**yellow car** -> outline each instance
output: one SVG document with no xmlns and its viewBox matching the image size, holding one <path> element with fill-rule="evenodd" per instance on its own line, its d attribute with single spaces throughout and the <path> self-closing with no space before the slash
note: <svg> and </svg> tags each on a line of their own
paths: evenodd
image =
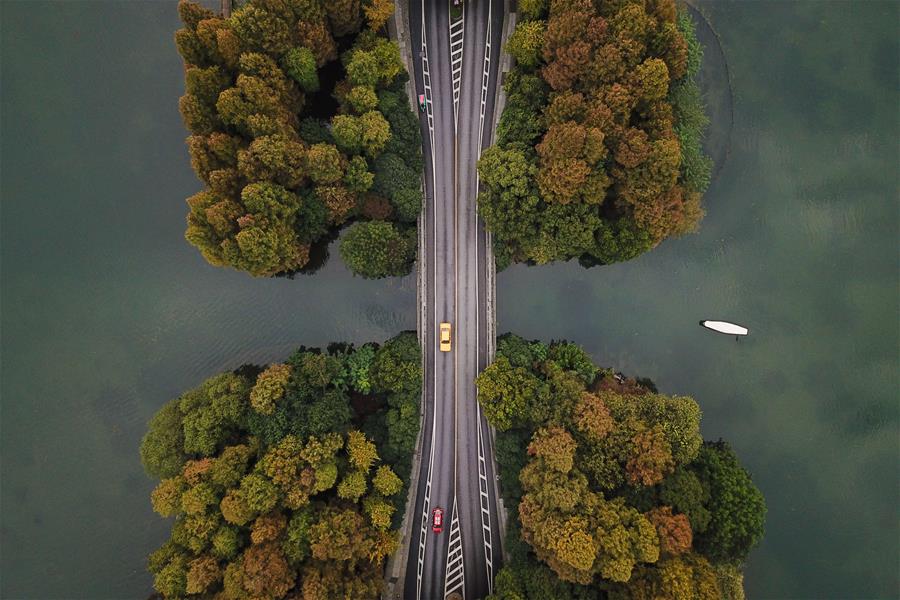
<svg viewBox="0 0 900 600">
<path fill-rule="evenodd" d="M 447 322 L 443 322 L 440 324 L 439 345 L 440 351 L 445 352 L 449 352 L 451 349 L 451 324 Z"/>
</svg>

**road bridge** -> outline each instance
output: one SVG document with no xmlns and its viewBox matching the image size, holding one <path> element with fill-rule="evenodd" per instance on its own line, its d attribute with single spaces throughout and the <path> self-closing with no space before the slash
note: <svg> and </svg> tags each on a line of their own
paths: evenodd
<svg viewBox="0 0 900 600">
<path fill-rule="evenodd" d="M 425 93 L 427 106 L 421 118 L 425 164 L 425 201 L 419 257 L 423 271 L 421 295 L 424 309 L 420 324 L 424 350 L 423 426 L 418 484 L 409 519 L 412 524 L 404 585 L 405 599 L 438 600 L 460 594 L 467 600 L 482 598 L 491 593 L 493 580 L 502 558 L 491 432 L 477 404 L 474 379 L 487 365 L 493 346 L 493 262 L 487 233 L 476 211 L 477 181 L 476 162 L 491 138 L 503 16 L 503 0 L 470 0 L 460 8 L 451 7 L 452 0 L 409 0 L 410 43 L 416 94 Z M 453 325 L 453 350 L 441 353 L 437 343 L 439 323 L 447 321 Z M 431 532 L 431 513 L 436 506 L 444 509 L 446 524 L 441 534 Z"/>
</svg>

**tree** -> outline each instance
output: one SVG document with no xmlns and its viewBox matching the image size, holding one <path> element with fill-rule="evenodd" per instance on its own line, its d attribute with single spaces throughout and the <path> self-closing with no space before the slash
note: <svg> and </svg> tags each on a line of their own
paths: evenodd
<svg viewBox="0 0 900 600">
<path fill-rule="evenodd" d="M 186 586 L 185 591 L 189 594 L 202 594 L 222 579 L 223 573 L 214 557 L 210 556 L 202 556 L 189 562 L 189 569 L 186 575 Z"/>
<path fill-rule="evenodd" d="M 323 5 L 327 14 L 335 37 L 341 37 L 356 32 L 360 27 L 362 23 L 361 4 L 360 0 L 331 0 Z"/>
<path fill-rule="evenodd" d="M 184 438 L 181 424 L 183 415 L 180 409 L 180 403 L 178 399 L 167 402 L 157 413 L 150 422 L 148 431 L 142 441 L 140 451 L 142 463 L 148 474 L 158 478 L 171 477 L 179 473 L 187 457 L 183 449 Z"/>
<path fill-rule="evenodd" d="M 376 182 L 366 162 L 386 152 L 399 157 L 405 170 L 388 197 L 393 204 L 391 212 L 374 210 L 380 218 L 414 223 L 421 205 L 418 182 L 421 165 L 417 121 L 393 82 L 404 72 L 397 45 L 373 29 L 361 30 L 364 10 L 371 27 L 380 30 L 394 8 L 390 0 L 344 0 L 326 3 L 309 0 L 293 3 L 247 0 L 226 20 L 193 3 L 184 2 L 179 10 L 185 27 L 176 34 L 176 44 L 185 61 L 185 93 L 179 104 L 186 125 L 193 135 L 188 139 L 193 168 L 208 187 L 188 200 L 190 211 L 185 237 L 213 265 L 234 267 L 260 277 L 294 272 L 307 264 L 311 245 L 358 213 L 364 195 Z M 255 184 L 283 188 L 277 195 L 283 206 L 274 217 L 245 204 L 244 189 Z M 318 70 L 337 58 L 336 36 L 342 38 L 347 79 L 337 82 L 319 76 Z M 322 106 L 321 97 L 337 97 L 339 115 L 312 115 Z M 382 97 L 396 96 L 388 114 L 381 114 Z M 334 116 L 333 132 L 325 125 Z M 316 94 L 308 106 L 306 94 Z"/>
<path fill-rule="evenodd" d="M 308 48 L 304 47 L 290 49 L 282 59 L 282 63 L 285 73 L 289 76 L 306 92 L 312 93 L 318 91 L 320 85 L 318 75 L 316 68 L 316 58 L 312 51 Z"/>
<path fill-rule="evenodd" d="M 576 470 L 563 474 L 548 468 L 542 460 L 530 462 L 520 474 L 524 493 L 519 509 L 523 538 L 531 545 L 538 557 L 545 561 L 561 579 L 586 585 L 591 583 L 595 574 L 612 581 L 628 581 L 635 566 L 640 563 L 652 563 L 658 559 L 659 549 L 657 535 L 652 525 L 636 510 L 627 506 L 621 498 L 608 501 L 588 489 L 586 479 Z"/>
<path fill-rule="evenodd" d="M 396 494 L 401 490 L 403 483 L 401 479 L 393 472 L 389 466 L 385 465 L 380 465 L 371 481 L 376 491 L 384 496 L 392 496 Z"/>
<path fill-rule="evenodd" d="M 370 0 L 363 5 L 363 10 L 371 30 L 378 30 L 383 27 L 393 14 L 394 10 L 394 4 L 393 0 Z"/>
<path fill-rule="evenodd" d="M 544 345 L 509 334 L 499 337 L 496 360 L 475 380 L 485 415 L 499 430 L 495 448 L 504 501 L 513 515 L 506 547 L 510 557 L 495 584 L 496 597 L 503 598 L 652 598 L 741 598 L 742 587 L 737 566 L 761 534 L 765 508 L 761 496 L 724 442 L 699 444 L 699 408 L 693 399 L 650 392 L 653 384 L 613 383 L 612 371 L 600 371 L 580 348 L 562 341 Z M 525 387 L 527 400 L 518 400 L 519 387 Z"/>
<path fill-rule="evenodd" d="M 392 338 L 377 350 L 371 369 L 373 391 L 382 393 L 403 394 L 401 393 L 418 394 L 421 387 L 420 349 L 417 338 L 414 332 L 404 332 Z"/>
<path fill-rule="evenodd" d="M 711 521 L 705 531 L 696 537 L 697 549 L 716 563 L 740 563 L 745 560 L 751 548 L 757 544 L 763 535 L 766 508 L 762 494 L 754 484 L 746 470 L 740 465 L 734 452 L 726 442 L 705 442 L 692 467 L 704 488 L 709 489 L 710 497 L 708 507 Z"/>
<path fill-rule="evenodd" d="M 579 432 L 583 434 L 589 442 L 595 443 L 604 438 L 614 428 L 615 424 L 609 410 L 601 398 L 594 394 L 583 392 L 580 401 L 576 404 L 573 419 L 575 426 Z"/>
<path fill-rule="evenodd" d="M 380 154 L 385 145 L 390 138 L 390 125 L 380 113 L 376 111 L 369 111 L 360 116 L 361 143 L 368 156 L 374 157 Z"/>
<path fill-rule="evenodd" d="M 569 472 L 572 468 L 577 444 L 572 436 L 563 428 L 557 426 L 546 429 L 538 429 L 528 447 L 528 454 L 542 459 L 548 467 L 564 474 Z"/>
<path fill-rule="evenodd" d="M 399 495 L 405 483 L 396 473 L 399 464 L 407 471 L 410 463 L 381 462 L 382 449 L 358 430 L 348 431 L 350 406 L 346 391 L 345 357 L 355 354 L 349 345 L 332 345 L 327 353 L 301 347 L 287 362 L 263 368 L 243 367 L 238 372 L 218 375 L 166 405 L 152 421 L 153 430 L 145 444 L 164 457 L 178 455 L 179 459 L 166 467 L 173 474 L 161 480 L 150 497 L 155 510 L 164 516 L 175 517 L 170 540 L 149 557 L 156 590 L 169 599 L 191 594 L 240 598 L 283 598 L 294 589 L 321 593 L 328 599 L 334 591 L 369 597 L 380 589 L 384 558 L 397 549 L 397 531 L 390 528 L 396 508 L 388 498 Z M 416 335 L 407 332 L 381 346 L 363 345 L 382 358 L 381 370 L 409 371 L 418 383 L 419 353 Z M 278 420 L 288 414 L 287 427 L 326 428 L 322 434 L 283 434 L 272 440 L 250 428 L 254 420 Z M 258 412 L 249 408 L 272 395 L 279 396 L 271 411 Z M 186 447 L 218 439 L 207 457 Z M 325 413 L 340 412 L 336 405 L 343 405 L 344 416 L 336 421 L 315 416 L 321 404 Z M 383 427 L 381 412 L 363 419 L 363 428 Z M 402 402 L 387 392 L 389 406 Z M 418 411 L 410 424 L 418 431 Z M 150 460 L 147 467 L 158 471 L 157 461 Z M 371 486 L 366 473 L 373 471 Z"/>
<path fill-rule="evenodd" d="M 378 61 L 374 53 L 363 50 L 354 50 L 346 67 L 349 82 L 353 86 L 361 86 L 374 88 L 378 85 L 380 77 Z"/>
<path fill-rule="evenodd" d="M 420 183 L 420 176 L 413 171 L 399 155 L 386 153 L 379 156 L 375 161 L 375 176 L 373 190 L 380 194 L 389 198 L 393 201 L 397 196 L 405 190 L 411 189 L 418 190 Z"/>
<path fill-rule="evenodd" d="M 367 344 L 355 350 L 346 358 L 346 365 L 349 371 L 350 383 L 352 388 L 364 394 L 369 394 L 372 389 L 371 377 L 372 371 L 372 366 L 376 353 L 376 346 L 371 344 Z"/>
<path fill-rule="evenodd" d="M 507 102 L 497 129 L 496 149 L 517 153 L 528 166 L 538 168 L 530 179 L 536 186 L 526 210 L 510 204 L 531 196 L 504 196 L 489 185 L 478 201 L 493 239 L 499 267 L 513 261 L 543 263 L 577 257 L 584 266 L 628 260 L 653 247 L 664 238 L 693 231 L 703 214 L 700 195 L 709 182 L 709 163 L 701 151 L 703 106 L 691 98 L 692 77 L 698 66 L 698 48 L 688 17 L 676 16 L 675 4 L 669 0 L 647 3 L 593 3 L 587 0 L 547 1 L 530 0 L 520 5 L 520 19 L 507 47 L 517 62 L 506 81 Z M 677 105 L 683 104 L 686 118 L 680 121 Z"/>
<path fill-rule="evenodd" d="M 362 149 L 362 124 L 359 118 L 349 115 L 337 115 L 332 120 L 332 134 L 339 149 L 346 153 L 352 154 L 357 153 Z"/>
<path fill-rule="evenodd" d="M 704 489 L 694 471 L 680 467 L 671 475 L 664 480 L 660 486 L 659 495 L 661 503 L 672 506 L 674 510 L 688 517 L 693 534 L 696 535 L 705 531 L 709 525 L 710 515 L 707 505 L 709 501 L 709 489 Z"/>
<path fill-rule="evenodd" d="M 259 375 L 250 395 L 250 402 L 253 409 L 262 414 L 273 414 L 276 403 L 283 397 L 285 389 L 291 375 L 291 366 L 283 364 L 273 364 Z"/>
<path fill-rule="evenodd" d="M 238 561 L 230 564 L 225 570 L 224 583 L 226 595 L 233 597 L 272 598 L 281 598 L 295 585 L 295 578 L 283 553 L 277 544 L 268 543 L 249 546 Z"/>
<path fill-rule="evenodd" d="M 674 555 L 686 553 L 692 547 L 692 533 L 689 522 L 686 516 L 682 514 L 673 514 L 671 507 L 661 506 L 653 509 L 646 514 L 648 519 L 656 529 L 660 544 L 660 550 L 663 555 Z"/>
<path fill-rule="evenodd" d="M 352 88 L 348 94 L 347 99 L 354 111 L 358 114 L 362 114 L 378 107 L 378 97 L 372 87 L 360 85 Z"/>
<path fill-rule="evenodd" d="M 324 143 L 318 143 L 309 148 L 306 158 L 308 173 L 313 182 L 320 184 L 327 184 L 334 183 L 340 180 L 343 176 L 346 160 L 341 154 L 335 146 Z"/>
<path fill-rule="evenodd" d="M 543 46 L 545 22 L 538 20 L 527 20 L 518 23 L 513 33 L 508 39 L 506 50 L 520 63 L 526 67 L 533 67 L 537 65 L 541 57 L 541 51 Z"/>
<path fill-rule="evenodd" d="M 366 278 L 377 278 L 404 275 L 410 271 L 415 255 L 415 247 L 412 240 L 405 236 L 393 225 L 387 222 L 372 221 L 354 224 L 343 237 L 340 244 L 340 252 L 343 260 L 354 273 Z"/>
<path fill-rule="evenodd" d="M 520 0 L 518 7 L 521 19 L 540 19 L 544 17 L 549 4 L 547 0 Z"/>
<path fill-rule="evenodd" d="M 349 163 L 344 178 L 344 182 L 348 190 L 355 193 L 363 193 L 367 191 L 372 187 L 374 180 L 374 175 L 369 172 L 365 158 L 356 155 Z"/>
<path fill-rule="evenodd" d="M 666 440 L 661 428 L 658 426 L 651 429 L 645 429 L 635 434 L 631 440 L 632 449 L 626 464 L 626 478 L 631 485 L 640 485 L 649 486 L 660 482 L 674 467 L 670 446 Z"/>
<path fill-rule="evenodd" d="M 522 367 L 513 367 L 506 358 L 501 356 L 485 369 L 476 379 L 477 395 L 478 401 L 489 423 L 499 431 L 505 431 L 528 420 L 529 416 L 526 410 L 537 390 L 539 383 L 537 379 Z"/>
<path fill-rule="evenodd" d="M 503 150 L 493 147 L 485 151 L 478 163 L 478 171 L 486 191 L 478 196 L 479 210 L 487 225 L 499 239 L 512 246 L 514 255 L 516 250 L 528 245 L 535 236 L 539 227 L 540 217 L 539 207 L 540 199 L 532 181 L 537 169 L 528 163 L 524 153 L 512 150 Z"/>
<path fill-rule="evenodd" d="M 353 467 L 366 475 L 372 464 L 378 459 L 377 449 L 374 444 L 365 438 L 365 435 L 358 431 L 349 431 L 347 438 L 347 451 L 350 462 Z"/>
<path fill-rule="evenodd" d="M 337 488 L 338 497 L 355 502 L 359 500 L 366 492 L 367 484 L 366 478 L 364 473 L 360 471 L 352 471 L 346 475 Z"/>
</svg>

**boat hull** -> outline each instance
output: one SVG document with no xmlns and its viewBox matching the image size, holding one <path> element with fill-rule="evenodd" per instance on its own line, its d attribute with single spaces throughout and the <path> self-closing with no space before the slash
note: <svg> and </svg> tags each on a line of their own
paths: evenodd
<svg viewBox="0 0 900 600">
<path fill-rule="evenodd" d="M 724 334 L 731 335 L 744 336 L 749 334 L 749 329 L 743 326 L 737 324 L 724 321 L 708 320 L 700 321 L 700 325 L 708 329 Z"/>
</svg>

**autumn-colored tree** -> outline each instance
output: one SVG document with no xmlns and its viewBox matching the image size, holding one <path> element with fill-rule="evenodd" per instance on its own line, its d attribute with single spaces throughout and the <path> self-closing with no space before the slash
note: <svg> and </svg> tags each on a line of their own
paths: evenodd
<svg viewBox="0 0 900 600">
<path fill-rule="evenodd" d="M 370 438 L 358 430 L 348 430 L 349 415 L 335 421 L 316 412 L 332 410 L 340 404 L 350 413 L 349 391 L 367 395 L 374 390 L 372 381 L 365 390 L 356 386 L 366 381 L 359 367 L 367 363 L 378 391 L 391 407 L 404 400 L 398 394 L 418 395 L 420 383 L 418 341 L 410 332 L 386 342 L 384 346 L 365 345 L 358 361 L 352 344 L 331 345 L 327 352 L 302 348 L 287 361 L 261 369 L 243 366 L 237 373 L 222 373 L 164 406 L 155 419 L 141 449 L 148 469 L 162 478 L 150 497 L 155 511 L 174 520 L 170 540 L 150 556 L 149 567 L 154 576 L 154 586 L 163 597 L 285 598 L 294 593 L 311 593 L 327 599 L 343 593 L 362 598 L 377 597 L 381 586 L 384 560 L 398 548 L 393 516 L 403 505 L 411 452 L 419 422 L 416 406 L 397 423 L 380 412 L 361 417 L 359 424 L 368 431 L 386 431 L 386 438 L 411 428 L 412 441 L 400 449 Z M 307 418 L 296 419 L 312 429 L 326 427 L 321 433 L 270 437 L 296 409 L 298 403 L 311 409 Z M 398 392 L 381 386 L 388 381 Z M 349 377 L 356 365 L 357 377 Z"/>
<path fill-rule="evenodd" d="M 674 555 L 686 553 L 692 547 L 692 533 L 689 522 L 686 516 L 682 514 L 673 514 L 671 507 L 665 506 L 659 506 L 646 513 L 646 517 L 655 526 L 660 542 L 660 550 L 663 555 Z"/>
<path fill-rule="evenodd" d="M 709 183 L 709 161 L 702 153 L 703 109 L 694 79 L 699 67 L 700 47 L 695 38 L 689 16 L 678 13 L 670 0 L 643 3 L 579 0 L 531 1 L 520 7 L 521 19 L 506 48 L 518 62 L 507 78 L 507 102 L 497 130 L 498 148 L 520 154 L 526 162 L 539 168 L 531 179 L 536 185 L 534 209 L 509 211 L 509 196 L 490 180 L 489 171 L 505 166 L 487 152 L 480 174 L 485 184 L 479 207 L 494 238 L 499 267 L 514 261 L 530 261 L 540 264 L 577 257 L 584 266 L 627 260 L 651 248 L 667 237 L 693 231 L 702 215 L 700 195 Z M 521 82 L 536 80 L 551 90 L 549 96 L 530 83 L 526 89 Z"/>
<path fill-rule="evenodd" d="M 361 144 L 368 156 L 374 157 L 381 153 L 381 152 L 390 138 L 390 125 L 381 113 L 377 111 L 368 111 L 359 118 L 361 132 Z"/>
<path fill-rule="evenodd" d="M 285 389 L 291 375 L 291 369 L 289 365 L 281 364 L 273 364 L 258 376 L 255 384 L 250 394 L 250 402 L 253 409 L 262 414 L 273 414 L 276 403 L 283 397 Z"/>
<path fill-rule="evenodd" d="M 496 360 L 482 373 L 478 400 L 495 386 L 503 390 L 524 386 L 535 391 L 515 408 L 518 418 L 499 429 L 495 448 L 504 502 L 513 509 L 506 549 L 510 556 L 496 579 L 493 599 L 556 598 L 602 598 L 654 600 L 661 598 L 742 598 L 743 590 L 737 566 L 761 533 L 764 503 L 730 449 L 722 443 L 702 445 L 699 433 L 700 407 L 690 398 L 658 394 L 652 382 L 627 378 L 595 367 L 583 350 L 565 342 L 542 343 L 507 334 L 498 339 Z M 482 405 L 488 418 L 492 404 Z M 717 510 L 722 529 L 715 528 Z"/>
<path fill-rule="evenodd" d="M 384 496 L 392 496 L 399 492 L 402 486 L 402 480 L 393 472 L 389 466 L 385 465 L 380 465 L 372 479 L 372 484 L 377 491 Z"/>
<path fill-rule="evenodd" d="M 564 474 L 569 472 L 573 468 L 575 452 L 577 445 L 573 437 L 564 429 L 558 426 L 547 429 L 538 429 L 527 449 L 528 454 L 542 459 L 548 467 Z"/>
<path fill-rule="evenodd" d="M 393 0 L 367 0 L 363 5 L 363 9 L 370 29 L 375 30 L 379 30 L 384 26 L 394 13 L 394 4 Z"/>
<path fill-rule="evenodd" d="M 576 470 L 563 474 L 547 465 L 543 460 L 529 462 L 520 475 L 524 493 L 519 508 L 523 538 L 530 544 L 537 556 L 546 562 L 561 579 L 586 585 L 591 583 L 596 574 L 610 581 L 628 581 L 635 566 L 641 563 L 653 563 L 658 559 L 659 549 L 657 534 L 647 519 L 636 510 L 626 506 L 621 499 L 609 501 L 588 489 L 586 478 Z"/>
<path fill-rule="evenodd" d="M 331 224 L 338 225 L 343 223 L 349 218 L 350 214 L 356 206 L 356 197 L 352 191 L 341 185 L 324 185 L 315 187 L 315 194 L 323 203 L 327 210 L 328 222 Z"/>
<path fill-rule="evenodd" d="M 651 429 L 645 429 L 635 434 L 631 440 L 631 451 L 626 464 L 626 478 L 630 484 L 648 486 L 658 483 L 669 473 L 674 469 L 670 446 L 666 440 L 661 428 L 657 426 Z"/>
<path fill-rule="evenodd" d="M 288 3 L 265 0 L 247 0 L 226 20 L 187 0 L 179 8 L 185 27 L 176 34 L 176 44 L 185 61 L 185 94 L 179 102 L 184 122 L 193 135 L 188 140 L 193 168 L 208 188 L 190 198 L 186 237 L 211 264 L 236 268 L 260 277 L 289 273 L 307 265 L 311 244 L 360 213 L 361 196 L 373 186 L 378 165 L 369 162 L 388 152 L 411 172 L 391 193 L 379 192 L 392 202 L 392 211 L 381 211 L 379 218 L 414 223 L 422 206 L 418 179 L 421 161 L 418 124 L 405 101 L 382 102 L 400 93 L 389 89 L 404 70 L 397 44 L 384 37 L 383 25 L 394 9 L 391 0 L 343 0 L 327 3 L 316 0 Z M 283 210 L 267 202 L 268 213 L 246 203 L 245 189 L 256 184 L 281 187 L 278 197 Z M 337 58 L 336 36 L 349 48 L 345 55 L 347 78 L 336 83 L 319 77 L 318 70 Z M 310 115 L 307 93 L 338 98 L 332 131 L 327 128 L 328 118 Z M 371 27 L 361 32 L 364 11 Z"/>
<path fill-rule="evenodd" d="M 594 394 L 584 392 L 579 403 L 576 405 L 573 420 L 576 427 L 590 442 L 595 443 L 605 437 L 614 428 L 614 422 L 607 407 L 601 398 Z"/>
<path fill-rule="evenodd" d="M 213 585 L 221 581 L 224 575 L 216 559 L 211 556 L 202 556 L 193 560 L 189 564 L 188 571 L 186 575 L 186 586 L 185 591 L 189 594 L 203 594 Z"/>
<path fill-rule="evenodd" d="M 377 450 L 374 444 L 365 438 L 365 435 L 358 431 L 349 431 L 347 438 L 347 451 L 351 465 L 363 473 L 367 473 L 371 466 L 378 458 Z"/>
</svg>

